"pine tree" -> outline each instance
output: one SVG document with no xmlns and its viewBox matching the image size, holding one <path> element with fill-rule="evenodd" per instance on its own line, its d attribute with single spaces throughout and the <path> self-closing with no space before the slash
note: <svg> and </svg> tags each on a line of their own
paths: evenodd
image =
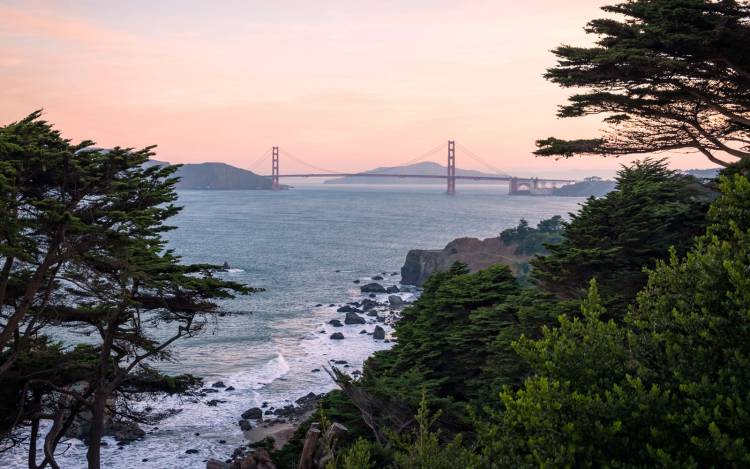
<svg viewBox="0 0 750 469">
<path fill-rule="evenodd" d="M 568 157 L 581 154 L 614 155 L 638 154 L 674 150 L 698 151 L 715 164 L 726 166 L 737 159 L 747 160 L 750 155 L 750 8 L 747 3 L 730 0 L 631 0 L 602 8 L 620 18 L 597 19 L 588 23 L 585 32 L 599 36 L 594 47 L 560 46 L 553 51 L 559 63 L 547 71 L 546 78 L 566 88 L 584 88 L 583 93 L 571 95 L 568 103 L 560 107 L 558 116 L 566 118 L 601 114 L 608 129 L 601 137 L 575 140 L 563 140 L 552 137 L 537 142 L 537 155 Z"/>
</svg>

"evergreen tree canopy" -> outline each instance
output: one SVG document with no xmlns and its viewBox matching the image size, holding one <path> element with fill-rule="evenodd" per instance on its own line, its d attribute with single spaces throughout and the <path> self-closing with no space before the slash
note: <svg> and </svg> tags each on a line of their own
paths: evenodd
<svg viewBox="0 0 750 469">
<path fill-rule="evenodd" d="M 624 315 L 624 305 L 632 301 L 646 282 L 644 267 L 653 267 L 657 259 L 664 258 L 672 245 L 680 255 L 691 246 L 693 237 L 705 231 L 707 206 L 714 194 L 697 183 L 695 179 L 667 169 L 664 161 L 647 160 L 623 168 L 618 172 L 616 189 L 600 199 L 590 198 L 566 224 L 562 243 L 548 246 L 549 254 L 532 260 L 531 280 L 544 292 L 552 293 L 558 300 L 580 300 L 585 294 L 589 279 L 596 278 L 605 301 L 613 306 L 612 314 Z"/>
<path fill-rule="evenodd" d="M 747 467 L 750 463 L 750 341 L 750 274 L 750 181 L 738 175 L 722 180 L 722 197 L 711 206 L 711 225 L 686 256 L 679 258 L 673 249 L 669 260 L 658 262 L 622 326 L 602 319 L 604 310 L 594 282 L 582 307 L 582 319 L 561 317 L 559 329 L 546 329 L 541 340 L 521 339 L 517 344 L 518 353 L 529 362 L 535 375 L 527 380 L 521 390 L 503 392 L 505 410 L 498 414 L 496 424 L 484 427 L 485 467 Z"/>
<path fill-rule="evenodd" d="M 750 159 L 750 5 L 732 0 L 631 0 L 612 6 L 603 7 L 604 11 L 615 14 L 618 19 L 597 19 L 589 22 L 585 32 L 599 36 L 595 47 L 560 46 L 553 51 L 558 58 L 558 65 L 548 70 L 544 77 L 566 88 L 585 88 L 585 92 L 571 96 L 568 104 L 561 106 L 558 115 L 563 118 L 602 114 L 609 129 L 600 137 L 565 141 L 553 137 L 537 141 L 537 155 L 566 157 L 584 154 L 613 155 L 635 154 L 674 150 L 690 150 L 700 152 L 717 165 L 726 166 L 737 158 Z"/>
</svg>

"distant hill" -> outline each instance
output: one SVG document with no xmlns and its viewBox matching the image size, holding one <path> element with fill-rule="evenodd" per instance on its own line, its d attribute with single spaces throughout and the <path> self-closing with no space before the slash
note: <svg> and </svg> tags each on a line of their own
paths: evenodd
<svg viewBox="0 0 750 469">
<path fill-rule="evenodd" d="M 440 180 L 430 179 L 387 177 L 371 177 L 363 178 L 346 176 L 348 177 L 344 177 L 326 180 L 324 184 L 402 184 L 406 183 L 411 184 L 441 184 Z M 438 175 L 442 176 L 446 174 L 447 167 L 433 162 L 423 162 L 411 165 L 392 167 L 380 167 L 363 173 L 392 174 L 411 174 Z M 498 176 L 498 174 L 485 173 L 473 170 L 465 170 L 456 168 L 456 176 Z M 485 184 L 490 183 L 494 183 L 494 181 L 479 181 L 463 180 L 461 184 L 472 182 Z M 507 174 L 499 174 L 501 176 L 507 176 Z"/>
<path fill-rule="evenodd" d="M 260 176 L 252 172 L 223 163 L 211 163 L 185 164 L 179 168 L 175 175 L 181 178 L 176 186 L 178 190 L 193 189 L 230 190 L 271 190 L 271 178 Z M 161 165 L 170 164 L 161 161 L 152 160 L 148 163 Z M 288 185 L 281 187 L 287 189 Z"/>
<path fill-rule="evenodd" d="M 681 171 L 686 174 L 691 175 L 699 179 L 712 179 L 717 177 L 719 172 L 721 168 L 711 168 L 707 169 L 693 169 Z"/>
<path fill-rule="evenodd" d="M 558 196 L 579 197 L 602 197 L 615 188 L 615 181 L 611 180 L 585 180 L 553 189 L 552 195 Z"/>
</svg>

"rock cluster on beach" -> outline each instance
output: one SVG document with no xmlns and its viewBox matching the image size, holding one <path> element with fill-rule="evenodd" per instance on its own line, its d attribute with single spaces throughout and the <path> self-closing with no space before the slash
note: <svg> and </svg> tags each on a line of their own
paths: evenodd
<svg viewBox="0 0 750 469">
<path fill-rule="evenodd" d="M 364 298 L 344 304 L 327 304 L 328 308 L 334 309 L 340 315 L 327 321 L 324 328 L 318 332 L 329 335 L 330 340 L 338 341 L 343 340 L 350 334 L 351 326 L 357 326 L 356 335 L 370 335 L 374 341 L 389 342 L 386 326 L 391 326 L 399 319 L 401 310 L 409 304 L 401 295 L 412 290 L 408 287 L 401 288 L 392 284 L 397 273 L 389 274 L 385 272 L 370 277 L 368 282 L 359 288 Z M 253 443 L 269 438 L 273 438 L 275 447 L 281 447 L 294 432 L 298 425 L 311 415 L 323 395 L 311 392 L 295 401 L 280 407 L 273 407 L 265 403 L 260 407 L 249 408 L 239 416 L 237 423 L 251 444 L 237 448 L 231 458 L 225 461 L 212 459 L 208 461 L 207 468 L 216 469 L 256 468 L 271 469 L 273 465 L 262 448 L 253 448 Z M 326 452 L 315 442 L 308 440 L 315 436 L 313 431 L 306 442 L 307 453 L 301 456 L 317 462 L 326 461 Z M 349 370 L 352 366 L 346 359 L 330 359 L 328 365 Z M 216 382 L 209 388 L 202 389 L 203 394 L 217 391 L 227 385 L 222 382 Z M 354 379 L 363 373 L 356 369 L 349 372 Z M 322 368 L 314 368 L 310 373 L 320 373 Z M 324 307 L 322 303 L 316 303 L 315 308 Z M 360 279 L 355 279 L 354 284 L 362 283 Z M 342 426 L 341 431 L 346 431 Z"/>
</svg>

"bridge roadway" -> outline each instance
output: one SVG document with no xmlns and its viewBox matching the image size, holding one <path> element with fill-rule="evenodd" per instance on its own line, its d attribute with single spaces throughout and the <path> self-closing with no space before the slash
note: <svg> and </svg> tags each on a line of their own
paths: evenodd
<svg viewBox="0 0 750 469">
<path fill-rule="evenodd" d="M 312 173 L 308 174 L 280 174 L 278 178 L 292 177 L 296 178 L 319 177 L 384 177 L 407 178 L 438 179 L 449 179 L 448 175 L 429 175 L 407 174 L 362 173 Z M 552 183 L 572 183 L 576 181 L 572 180 L 537 178 L 528 178 L 509 176 L 465 176 L 457 175 L 452 178 L 466 180 L 508 181 L 514 180 L 525 182 L 539 181 L 543 183 L 547 182 Z M 267 177 L 271 178 L 273 176 L 259 175 L 262 177 Z"/>
</svg>

